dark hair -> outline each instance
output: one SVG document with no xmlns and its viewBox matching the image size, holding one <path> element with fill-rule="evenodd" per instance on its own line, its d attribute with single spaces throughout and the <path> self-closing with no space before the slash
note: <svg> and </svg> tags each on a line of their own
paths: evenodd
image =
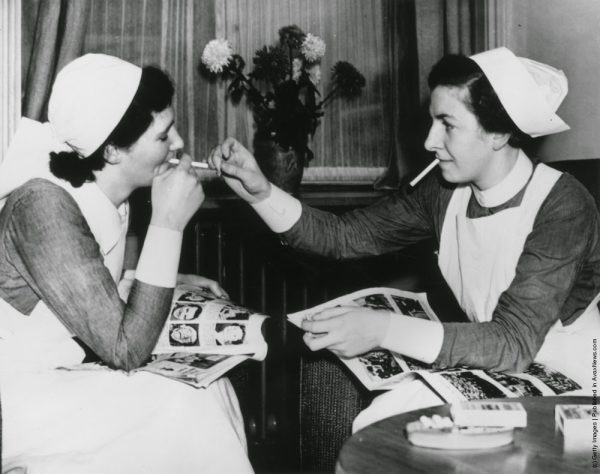
<svg viewBox="0 0 600 474">
<path fill-rule="evenodd" d="M 469 93 L 464 102 L 466 107 L 476 116 L 483 129 L 489 133 L 497 132 L 510 134 L 508 144 L 516 148 L 521 148 L 532 138 L 519 129 L 510 117 L 501 103 L 497 95 L 486 76 L 476 62 L 466 56 L 451 54 L 445 56 L 433 66 L 428 78 L 428 83 L 430 91 L 439 86 L 465 88 Z"/>
<path fill-rule="evenodd" d="M 80 187 L 85 181 L 95 181 L 93 171 L 101 170 L 105 166 L 104 153 L 107 144 L 122 148 L 128 147 L 135 143 L 148 128 L 153 120 L 152 112 L 159 112 L 171 105 L 174 92 L 173 83 L 167 74 L 160 69 L 152 66 L 145 66 L 142 70 L 140 83 L 131 103 L 121 119 L 105 141 L 90 155 L 83 158 L 75 151 L 50 153 L 50 170 L 57 177 L 65 180 L 75 187 Z"/>
</svg>

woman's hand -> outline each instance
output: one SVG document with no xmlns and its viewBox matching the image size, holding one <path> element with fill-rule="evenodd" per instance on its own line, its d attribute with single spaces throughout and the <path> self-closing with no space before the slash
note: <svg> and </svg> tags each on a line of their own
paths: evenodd
<svg viewBox="0 0 600 474">
<path fill-rule="evenodd" d="M 151 224 L 175 230 L 182 231 L 204 200 L 204 192 L 197 173 L 191 165 L 191 159 L 189 155 L 183 155 L 178 165 L 173 167 L 161 167 L 153 179 L 151 196 L 152 202 L 152 213 Z"/>
<path fill-rule="evenodd" d="M 177 284 L 187 284 L 203 288 L 209 289 L 216 297 L 229 299 L 229 295 L 220 285 L 217 281 L 210 279 L 206 278 L 202 276 L 191 274 L 178 274 L 177 279 Z"/>
<path fill-rule="evenodd" d="M 260 169 L 253 155 L 235 139 L 231 138 L 227 138 L 222 144 L 214 148 L 209 157 L 208 162 L 211 167 L 216 170 L 219 175 L 222 175 L 226 182 L 237 195 L 249 203 L 255 203 L 263 200 L 270 195 L 270 184 Z"/>
<path fill-rule="evenodd" d="M 303 338 L 308 347 L 314 351 L 327 348 L 340 357 L 353 357 L 379 347 L 385 336 L 389 325 L 390 315 L 389 311 L 380 311 L 362 307 L 346 306 L 341 306 L 327 309 L 313 316 L 311 320 L 302 321 L 302 328 L 306 333 Z"/>
</svg>

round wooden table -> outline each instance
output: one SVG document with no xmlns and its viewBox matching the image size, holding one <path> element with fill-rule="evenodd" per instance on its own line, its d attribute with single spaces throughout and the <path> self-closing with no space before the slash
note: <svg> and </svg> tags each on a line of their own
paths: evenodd
<svg viewBox="0 0 600 474">
<path fill-rule="evenodd" d="M 418 410 L 390 417 L 360 430 L 347 440 L 340 452 L 336 468 L 338 474 L 434 473 L 438 474 L 451 473 L 472 474 L 497 473 L 524 474 L 589 474 L 594 471 L 600 474 L 600 470 L 592 467 L 592 431 L 589 435 L 589 445 L 578 451 L 564 451 L 562 433 L 555 431 L 554 410 L 555 404 L 592 404 L 592 397 L 531 397 L 514 399 L 502 399 L 502 401 L 519 401 L 527 411 L 528 425 L 523 429 L 516 429 L 513 444 L 499 448 L 464 451 L 443 450 L 417 447 L 410 444 L 406 437 L 404 429 L 408 422 L 418 420 L 420 416 L 436 414 L 449 416 L 449 405 Z"/>
</svg>

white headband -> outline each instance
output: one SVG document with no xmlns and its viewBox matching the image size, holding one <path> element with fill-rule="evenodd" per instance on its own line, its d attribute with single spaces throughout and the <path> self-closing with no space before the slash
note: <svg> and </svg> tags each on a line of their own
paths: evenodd
<svg viewBox="0 0 600 474">
<path fill-rule="evenodd" d="M 555 113 L 568 91 L 568 84 L 566 76 L 563 72 L 548 65 L 524 58 L 517 57 L 508 48 L 502 47 L 471 56 L 474 61 L 478 64 L 489 81 L 509 116 L 521 131 L 533 137 L 537 137 L 569 130 L 569 126 Z"/>
<path fill-rule="evenodd" d="M 118 58 L 102 54 L 86 54 L 67 64 L 58 74 L 54 83 L 48 105 L 48 119 L 54 134 L 59 141 L 66 144 L 84 158 L 92 154 L 106 139 L 120 121 L 131 102 L 138 88 L 142 72 L 141 68 Z"/>
</svg>

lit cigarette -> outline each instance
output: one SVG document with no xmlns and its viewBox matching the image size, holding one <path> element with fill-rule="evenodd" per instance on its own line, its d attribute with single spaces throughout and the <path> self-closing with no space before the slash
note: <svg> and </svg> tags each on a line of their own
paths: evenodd
<svg viewBox="0 0 600 474">
<path fill-rule="evenodd" d="M 191 165 L 192 167 L 204 169 L 209 169 L 209 167 L 208 163 L 204 162 L 191 161 Z M 168 163 L 176 165 L 179 164 L 180 160 L 176 158 L 168 159 Z"/>
<path fill-rule="evenodd" d="M 438 164 L 440 160 L 436 158 L 416 177 L 409 183 L 411 187 L 413 187 L 423 178 Z"/>
</svg>

